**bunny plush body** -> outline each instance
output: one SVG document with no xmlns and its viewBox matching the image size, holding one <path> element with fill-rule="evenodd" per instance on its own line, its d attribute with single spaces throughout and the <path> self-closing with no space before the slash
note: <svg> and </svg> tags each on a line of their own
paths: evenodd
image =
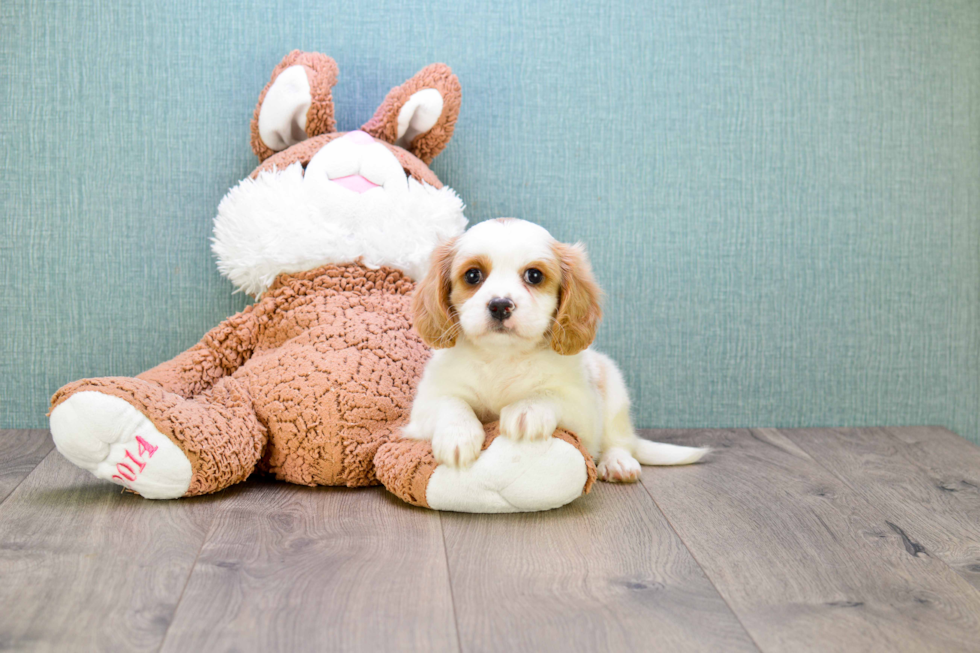
<svg viewBox="0 0 980 653">
<path fill-rule="evenodd" d="M 336 132 L 331 93 L 337 78 L 336 62 L 324 55 L 294 51 L 277 66 L 260 96 L 251 126 L 251 143 L 261 165 L 224 197 L 215 219 L 213 245 L 220 272 L 257 301 L 209 331 L 197 345 L 136 377 L 108 377 L 73 381 L 52 397 L 50 426 L 57 449 L 74 464 L 147 498 L 168 499 L 217 492 L 260 470 L 287 482 L 305 485 L 365 486 L 381 483 L 406 502 L 437 509 L 479 512 L 533 511 L 561 506 L 588 491 L 596 475 L 593 463 L 574 435 L 560 430 L 544 441 L 516 442 L 497 436 L 497 424 L 488 424 L 484 449 L 476 463 L 462 470 L 439 465 L 433 459 L 429 442 L 400 439 L 429 350 L 411 327 L 410 296 L 438 242 L 461 234 L 466 224 L 461 200 L 427 167 L 453 135 L 461 99 L 459 82 L 446 65 L 430 65 L 389 93 L 375 114 L 359 131 Z"/>
</svg>

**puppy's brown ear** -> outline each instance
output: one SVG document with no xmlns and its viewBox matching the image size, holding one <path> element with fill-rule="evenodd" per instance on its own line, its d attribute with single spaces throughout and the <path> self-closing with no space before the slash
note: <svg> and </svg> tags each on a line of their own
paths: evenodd
<svg viewBox="0 0 980 653">
<path fill-rule="evenodd" d="M 457 238 L 438 245 L 430 258 L 430 265 L 425 277 L 417 284 L 412 299 L 413 325 L 426 344 L 437 349 L 454 347 L 458 328 L 456 314 L 450 303 L 451 285 L 451 271 Z"/>
<path fill-rule="evenodd" d="M 602 292 L 595 279 L 584 247 L 581 243 L 570 245 L 556 243 L 553 248 L 561 266 L 561 281 L 558 306 L 552 331 L 551 344 L 552 349 L 561 355 L 574 355 L 585 349 L 593 342 L 602 316 L 601 303 Z"/>
</svg>

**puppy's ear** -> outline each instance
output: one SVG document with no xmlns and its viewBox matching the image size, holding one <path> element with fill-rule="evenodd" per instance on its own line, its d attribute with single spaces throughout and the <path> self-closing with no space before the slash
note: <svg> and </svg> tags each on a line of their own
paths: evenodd
<svg viewBox="0 0 980 653">
<path fill-rule="evenodd" d="M 431 64 L 403 84 L 391 90 L 372 118 L 360 128 L 376 138 L 406 149 L 428 165 L 445 148 L 452 136 L 458 116 L 461 102 L 461 91 L 458 79 L 445 64 Z"/>
<path fill-rule="evenodd" d="M 453 347 L 456 341 L 457 331 L 457 317 L 450 303 L 450 295 L 452 290 L 451 273 L 457 238 L 439 244 L 433 252 L 426 276 L 417 284 L 412 299 L 413 325 L 426 344 L 436 349 Z"/>
<path fill-rule="evenodd" d="M 551 344 L 552 349 L 563 356 L 576 354 L 588 347 L 594 340 L 602 314 L 600 301 L 602 293 L 593 275 L 583 244 L 568 245 L 556 243 L 553 248 L 561 266 L 561 281 L 558 306 L 552 331 Z"/>
</svg>

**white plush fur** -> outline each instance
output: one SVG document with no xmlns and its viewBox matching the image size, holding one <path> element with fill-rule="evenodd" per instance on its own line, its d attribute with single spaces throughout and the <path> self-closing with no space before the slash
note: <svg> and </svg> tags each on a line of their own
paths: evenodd
<svg viewBox="0 0 980 653">
<path fill-rule="evenodd" d="M 323 174 L 307 180 L 301 165 L 296 162 L 285 169 L 262 173 L 255 179 L 245 179 L 229 192 L 221 202 L 215 222 L 212 248 L 218 260 L 219 270 L 241 290 L 256 296 L 265 291 L 280 273 L 307 271 L 322 265 L 358 261 L 370 267 L 388 266 L 402 271 L 415 280 L 423 276 L 432 250 L 439 241 L 460 234 L 466 226 L 462 202 L 451 188 L 438 189 L 409 178 L 406 191 L 377 188 L 358 194 L 332 182 Z"/>
<path fill-rule="evenodd" d="M 427 132 L 436 124 L 442 113 L 444 101 L 438 90 L 431 88 L 427 88 L 414 93 L 406 102 L 400 110 L 397 119 L 397 136 L 396 145 L 407 148 L 419 134 Z"/>
<path fill-rule="evenodd" d="M 434 510 L 488 513 L 549 510 L 567 504 L 580 496 L 587 479 L 587 471 L 581 452 L 574 446 L 558 438 L 518 443 L 498 436 L 470 467 L 463 469 L 445 465 L 438 466 L 432 474 L 426 489 L 426 503 Z"/>
<path fill-rule="evenodd" d="M 632 482 L 640 477 L 640 464 L 687 464 L 699 460 L 708 450 L 648 442 L 637 437 L 630 419 L 630 400 L 623 377 L 612 359 L 589 348 L 574 355 L 561 355 L 552 348 L 551 329 L 559 298 L 555 283 L 530 285 L 524 275 L 529 267 L 553 259 L 550 268 L 568 270 L 555 262 L 555 241 L 543 228 L 517 219 L 483 222 L 467 231 L 454 246 L 453 266 L 432 266 L 429 275 L 442 274 L 437 267 L 452 273 L 444 281 L 452 285 L 454 297 L 468 297 L 450 308 L 456 320 L 449 328 L 458 332 L 454 346 L 436 352 L 426 367 L 413 407 L 410 422 L 403 431 L 407 437 L 431 440 L 435 459 L 450 467 L 465 467 L 477 460 L 484 437 L 483 423 L 499 419 L 501 434 L 510 439 L 535 441 L 549 438 L 557 426 L 576 433 L 598 463 L 599 478 L 607 481 Z M 450 271 L 460 271 L 480 256 L 492 263 L 480 283 L 461 290 L 466 278 Z M 508 298 L 515 304 L 511 315 L 502 321 L 492 318 L 488 303 L 495 298 Z M 437 290 L 442 283 L 423 283 L 422 287 Z M 418 301 L 416 310 L 427 310 Z"/>
<path fill-rule="evenodd" d="M 83 391 L 73 395 L 53 409 L 50 418 L 50 426 L 54 442 L 60 453 L 72 463 L 100 478 L 123 486 L 149 499 L 171 499 L 183 496 L 188 490 L 192 477 L 192 466 L 185 454 L 165 435 L 159 432 L 149 419 L 123 399 L 93 391 Z"/>
</svg>

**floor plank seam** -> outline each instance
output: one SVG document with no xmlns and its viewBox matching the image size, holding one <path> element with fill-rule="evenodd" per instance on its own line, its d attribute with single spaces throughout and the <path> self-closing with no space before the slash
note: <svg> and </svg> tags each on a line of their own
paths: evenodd
<svg viewBox="0 0 980 653">
<path fill-rule="evenodd" d="M 38 462 L 32 470 L 28 473 L 11 489 L 9 493 L 0 500 L 0 509 L 6 501 L 15 494 L 17 489 L 29 478 L 35 473 L 40 465 L 49 457 L 56 452 L 56 449 L 52 446 L 51 450 L 42 458 Z"/>
<path fill-rule="evenodd" d="M 825 464 L 803 445 L 787 435 L 782 429 L 778 431 L 788 438 L 797 446 L 804 450 L 813 462 L 836 478 L 855 494 L 858 499 L 865 502 L 881 517 L 884 524 L 899 535 L 906 551 L 909 555 L 918 556 L 912 551 L 917 550 L 941 564 L 955 575 L 962 578 L 959 572 L 945 560 L 931 552 L 920 543 L 910 540 L 904 529 L 888 520 L 884 511 L 880 505 L 851 484 L 849 480 Z M 924 473 L 929 472 L 913 460 L 909 462 Z M 889 438 L 897 439 L 894 435 L 888 432 L 886 427 L 881 429 Z M 980 590 L 968 583 L 968 587 L 980 596 Z"/>
<path fill-rule="evenodd" d="M 448 556 L 448 547 L 446 541 L 445 530 L 443 526 L 442 515 L 437 512 L 436 514 L 439 522 L 440 532 L 442 540 L 447 577 L 447 582 L 449 586 L 450 598 L 452 607 L 454 626 L 457 642 L 457 652 L 463 653 L 457 610 L 453 587 L 452 576 Z"/>
<path fill-rule="evenodd" d="M 658 511 L 660 512 L 667 524 L 678 539 L 688 552 L 716 593 L 720 597 L 752 643 L 760 653 L 764 653 L 764 650 L 752 634 L 704 567 L 700 562 L 685 540 L 674 526 L 669 517 L 659 504 L 653 494 L 647 486 L 640 483 L 653 502 Z"/>
<path fill-rule="evenodd" d="M 187 588 L 193 575 L 204 548 L 210 539 L 214 531 L 219 515 L 216 511 L 208 527 L 208 531 L 203 539 L 198 551 L 188 573 L 187 577 L 176 602 L 169 622 L 156 653 L 159 653 L 163 650 L 168 637 L 176 617 L 176 614 L 182 601 Z"/>
</svg>

